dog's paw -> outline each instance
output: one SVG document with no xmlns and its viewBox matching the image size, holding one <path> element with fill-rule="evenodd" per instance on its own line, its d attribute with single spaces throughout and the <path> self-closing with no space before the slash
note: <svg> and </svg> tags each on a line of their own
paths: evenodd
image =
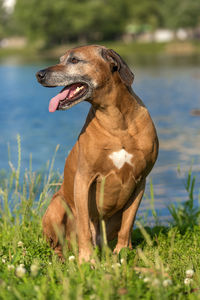
<svg viewBox="0 0 200 300">
<path fill-rule="evenodd" d="M 120 252 L 123 248 L 128 248 L 124 245 L 117 244 L 114 250 L 113 249 L 113 254 L 119 254 Z"/>
<path fill-rule="evenodd" d="M 79 263 L 81 264 L 85 262 L 90 262 L 91 260 L 91 252 L 86 251 L 82 251 L 80 252 L 79 253 Z"/>
</svg>

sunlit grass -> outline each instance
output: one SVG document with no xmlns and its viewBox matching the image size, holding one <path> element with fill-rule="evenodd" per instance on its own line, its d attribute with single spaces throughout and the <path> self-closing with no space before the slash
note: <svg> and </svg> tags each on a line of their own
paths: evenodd
<svg viewBox="0 0 200 300">
<path fill-rule="evenodd" d="M 80 265 L 77 258 L 77 245 L 73 246 L 73 251 L 69 251 L 65 246 L 65 262 L 61 263 L 42 237 L 41 218 L 50 200 L 53 193 L 58 187 L 62 179 L 62 175 L 53 172 L 54 156 L 52 162 L 47 164 L 45 173 L 33 172 L 31 161 L 29 167 L 25 172 L 21 174 L 21 148 L 20 139 L 18 135 L 18 165 L 14 166 L 9 160 L 10 172 L 1 172 L 0 181 L 0 299 L 109 299 L 200 299 L 200 232 L 198 214 L 200 208 L 194 208 L 194 199 L 193 195 L 195 180 L 190 169 L 185 186 L 189 196 L 188 202 L 183 203 L 181 207 L 171 206 L 170 210 L 172 217 L 172 221 L 169 227 L 161 226 L 162 222 L 157 215 L 154 206 L 154 192 L 152 183 L 149 190 L 152 213 L 156 221 L 154 227 L 144 227 L 141 222 L 136 221 L 136 228 L 132 234 L 133 250 L 123 249 L 119 256 L 112 254 L 113 242 L 108 249 L 104 231 L 104 251 L 95 248 L 93 255 L 96 264 L 84 263 Z"/>
</svg>

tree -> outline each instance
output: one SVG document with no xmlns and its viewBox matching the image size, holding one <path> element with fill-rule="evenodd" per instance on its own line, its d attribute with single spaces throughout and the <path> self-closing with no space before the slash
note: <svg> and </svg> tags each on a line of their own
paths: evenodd
<svg viewBox="0 0 200 300">
<path fill-rule="evenodd" d="M 15 8 L 14 17 L 16 21 L 16 25 L 19 31 L 27 36 L 31 39 L 43 38 L 48 44 L 79 40 L 84 38 L 86 41 L 104 39 L 112 39 L 117 37 L 123 32 L 128 13 L 127 5 L 127 1 L 116 0 L 114 6 L 112 0 L 73 0 L 73 2 L 69 0 L 28 0 L 17 0 Z"/>
<path fill-rule="evenodd" d="M 181 27 L 196 27 L 200 22 L 199 12 L 200 10 L 200 0 L 107 0 L 30 0 L 16 0 L 14 15 L 14 28 L 16 32 L 26 35 L 31 40 L 40 39 L 44 40 L 45 44 L 49 45 L 75 41 L 91 41 L 112 40 L 118 38 L 126 31 L 127 25 L 131 25 L 133 27 L 150 29 L 154 30 L 158 27 L 165 27 L 175 29 Z"/>
<path fill-rule="evenodd" d="M 200 8 L 200 1 L 198 0 L 164 0 L 162 4 L 163 25 L 166 27 L 174 29 L 181 28 L 194 28 L 200 24 L 200 14 L 199 16 Z"/>
<path fill-rule="evenodd" d="M 6 36 L 7 25 L 7 21 L 8 17 L 7 13 L 3 4 L 4 4 L 4 1 L 2 0 L 0 0 L 0 40 L 4 37 Z"/>
<path fill-rule="evenodd" d="M 131 22 L 132 23 L 136 25 L 148 25 L 153 29 L 154 29 L 161 25 L 162 21 L 162 16 L 160 2 L 159 0 L 150 0 L 152 1 L 146 0 L 139 0 L 141 1 L 136 0 L 132 0 L 131 2 L 129 14 L 129 18 Z"/>
</svg>

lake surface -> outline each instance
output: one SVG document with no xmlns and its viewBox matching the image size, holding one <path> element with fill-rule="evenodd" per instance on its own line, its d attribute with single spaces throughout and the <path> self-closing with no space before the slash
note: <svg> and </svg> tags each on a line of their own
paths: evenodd
<svg viewBox="0 0 200 300">
<path fill-rule="evenodd" d="M 195 117 L 190 114 L 192 109 L 200 108 L 200 70 L 199 65 L 182 63 L 178 66 L 164 62 L 153 65 L 137 65 L 132 68 L 135 75 L 135 80 L 133 86 L 134 90 L 143 100 L 150 112 L 156 126 L 160 142 L 160 150 L 158 160 L 150 176 L 153 182 L 155 195 L 155 205 L 161 216 L 168 218 L 168 212 L 165 206 L 174 201 L 182 201 L 187 199 L 187 195 L 184 189 L 184 177 L 193 161 L 193 169 L 198 181 L 196 185 L 195 194 L 197 205 L 199 181 L 200 161 L 200 117 Z M 86 103 L 81 103 L 67 111 L 63 112 L 48 113 L 48 106 L 49 100 L 60 91 L 60 88 L 49 89 L 41 86 L 37 83 L 35 76 L 36 71 L 48 65 L 48 63 L 26 64 L 21 65 L 14 63 L 0 62 L 0 78 L 1 86 L 0 101 L 1 105 L 0 114 L 0 169 L 9 169 L 8 162 L 8 142 L 11 149 L 11 158 L 14 164 L 17 165 L 17 148 L 16 135 L 20 134 L 22 142 L 22 168 L 28 168 L 30 153 L 32 153 L 33 170 L 41 169 L 52 157 L 57 144 L 61 144 L 55 160 L 55 168 L 62 172 L 66 156 L 74 144 L 86 117 L 90 105 Z M 143 209 L 150 205 L 146 198 L 142 202 Z M 182 171 L 182 176 L 178 175 L 177 168 L 179 164 Z M 150 193 L 147 185 L 146 194 Z"/>
</svg>

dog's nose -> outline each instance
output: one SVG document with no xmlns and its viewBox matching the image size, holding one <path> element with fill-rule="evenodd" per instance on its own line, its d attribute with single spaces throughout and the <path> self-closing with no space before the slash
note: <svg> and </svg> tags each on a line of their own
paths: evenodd
<svg viewBox="0 0 200 300">
<path fill-rule="evenodd" d="M 39 82 L 44 81 L 45 78 L 47 73 L 46 70 L 46 69 L 42 70 L 41 70 L 36 73 L 36 76 Z"/>
</svg>

